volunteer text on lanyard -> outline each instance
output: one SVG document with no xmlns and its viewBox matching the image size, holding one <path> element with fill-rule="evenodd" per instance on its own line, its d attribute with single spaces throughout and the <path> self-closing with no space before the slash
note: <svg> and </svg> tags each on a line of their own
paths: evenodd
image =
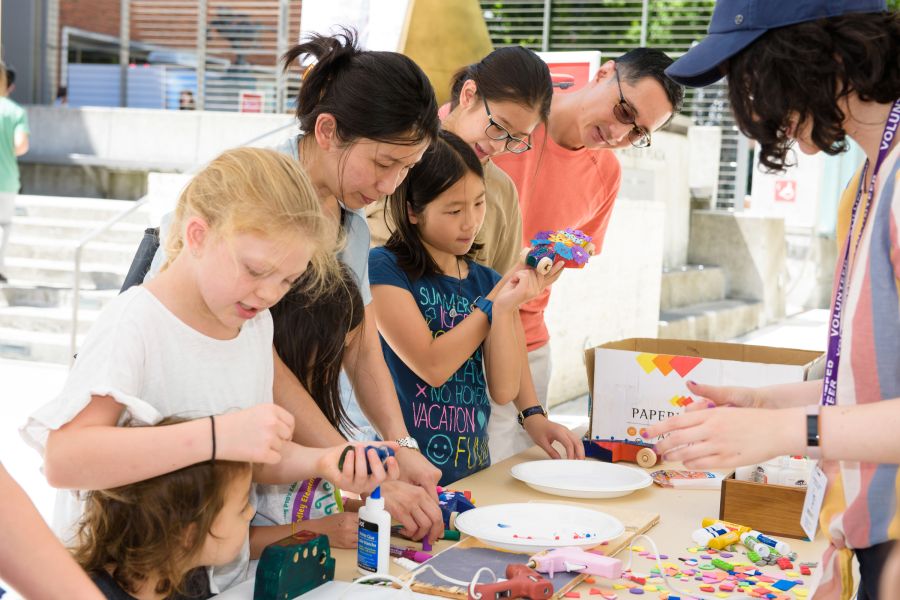
<svg viewBox="0 0 900 600">
<path fill-rule="evenodd" d="M 869 165 L 868 158 L 860 176 L 859 188 L 853 205 L 847 241 L 844 248 L 843 260 L 829 324 L 830 331 L 821 404 L 825 406 L 835 405 L 837 401 L 836 395 L 841 346 L 843 310 L 849 276 L 850 248 L 855 226 L 855 222 Z M 855 257 L 864 232 L 874 194 L 877 175 L 882 164 L 887 155 L 893 139 L 896 134 L 900 120 L 900 98 L 894 102 L 882 135 L 877 158 L 867 190 L 866 200 L 860 232 L 855 245 L 853 255 Z"/>
<path fill-rule="evenodd" d="M 861 173 L 856 198 L 852 208 L 850 224 L 847 240 L 844 246 L 843 259 L 829 325 L 830 332 L 821 402 L 822 406 L 831 406 L 836 404 L 838 369 L 840 358 L 843 310 L 849 274 L 850 248 L 855 227 L 855 222 L 869 165 L 868 158 Z M 875 165 L 867 190 L 866 200 L 860 232 L 855 245 L 853 255 L 855 259 L 865 227 L 874 196 L 877 174 L 887 154 L 900 122 L 900 98 L 894 102 L 883 132 Z M 821 468 L 817 464 L 808 482 L 807 491 L 801 515 L 801 526 L 810 540 L 815 538 L 822 504 L 828 483 L 827 478 Z"/>
</svg>

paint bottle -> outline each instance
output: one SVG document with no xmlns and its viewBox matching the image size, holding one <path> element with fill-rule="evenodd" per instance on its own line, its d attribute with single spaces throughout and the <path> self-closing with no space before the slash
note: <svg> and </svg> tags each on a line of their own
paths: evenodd
<svg viewBox="0 0 900 600">
<path fill-rule="evenodd" d="M 757 531 L 753 530 L 748 533 L 760 542 L 776 550 L 779 554 L 784 555 L 790 554 L 790 548 L 788 544 L 784 542 L 767 536 Z"/>
<path fill-rule="evenodd" d="M 740 541 L 740 535 L 737 531 L 731 530 L 724 534 L 714 538 L 707 543 L 707 547 L 716 550 L 721 550 Z"/>
<path fill-rule="evenodd" d="M 367 499 L 365 505 L 359 509 L 358 546 L 358 571 L 364 575 L 373 574 L 389 574 L 391 515 L 384 509 L 385 503 L 381 495 L 380 487 L 377 487 Z"/>
<path fill-rule="evenodd" d="M 701 523 L 702 527 L 712 527 L 716 529 L 735 530 L 741 533 L 749 532 L 752 529 L 749 527 L 713 518 L 704 518 Z"/>
<path fill-rule="evenodd" d="M 749 550 L 756 552 L 760 558 L 767 558 L 771 553 L 771 549 L 768 545 L 763 544 L 755 537 L 748 532 L 742 534 L 740 539 L 742 544 Z"/>
<path fill-rule="evenodd" d="M 707 547 L 706 546 L 710 540 L 725 534 L 729 531 L 724 528 L 713 526 L 707 526 L 696 530 L 692 534 L 692 540 L 699 546 Z"/>
</svg>

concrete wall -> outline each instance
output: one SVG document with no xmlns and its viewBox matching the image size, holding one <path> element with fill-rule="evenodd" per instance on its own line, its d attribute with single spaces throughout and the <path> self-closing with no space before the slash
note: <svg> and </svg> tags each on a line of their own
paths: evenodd
<svg viewBox="0 0 900 600">
<path fill-rule="evenodd" d="M 654 133 L 651 147 L 645 149 L 627 148 L 616 152 L 622 166 L 622 185 L 619 198 L 631 200 L 651 200 L 664 204 L 665 214 L 663 233 L 663 266 L 671 268 L 683 265 L 687 262 L 690 219 L 690 195 L 688 181 L 690 156 L 686 128 L 679 121 L 667 130 Z"/>
<path fill-rule="evenodd" d="M 145 195 L 148 188 L 146 170 L 128 170 L 97 167 L 70 166 L 26 162 L 19 165 L 22 190 L 23 194 L 135 200 Z"/>
<path fill-rule="evenodd" d="M 170 170 L 184 170 L 209 160 L 225 149 L 243 144 L 256 137 L 295 122 L 292 115 L 264 115 L 206 111 L 176 111 L 114 108 L 64 108 L 44 106 L 27 106 L 31 135 L 31 148 L 25 163 L 72 154 L 91 155 L 122 163 L 127 161 Z M 287 136 L 290 128 L 252 144 L 256 146 L 270 146 Z"/>
<path fill-rule="evenodd" d="M 47 106 L 26 106 L 31 130 L 30 150 L 20 161 L 23 192 L 31 194 L 126 199 L 138 199 L 148 191 L 147 171 L 183 172 L 210 160 L 223 151 L 262 136 L 253 146 L 273 146 L 296 130 L 292 115 L 262 115 L 207 111 L 178 111 L 108 108 L 66 108 Z"/>
<path fill-rule="evenodd" d="M 585 394 L 588 390 L 583 354 L 584 348 L 628 337 L 656 337 L 658 326 L 664 231 L 667 207 L 664 203 L 655 201 L 633 201 L 619 198 L 615 205 L 602 253 L 592 259 L 583 270 L 568 269 L 554 286 L 546 316 L 550 332 L 553 373 L 550 385 L 549 404 L 553 405 Z"/>
<path fill-rule="evenodd" d="M 786 246 L 784 220 L 779 218 L 753 216 L 718 211 L 698 210 L 693 212 L 688 257 L 691 264 L 717 265 L 723 267 L 728 274 L 728 296 L 732 298 L 758 300 L 764 302 L 764 319 L 767 324 L 785 316 L 785 302 Z"/>
</svg>

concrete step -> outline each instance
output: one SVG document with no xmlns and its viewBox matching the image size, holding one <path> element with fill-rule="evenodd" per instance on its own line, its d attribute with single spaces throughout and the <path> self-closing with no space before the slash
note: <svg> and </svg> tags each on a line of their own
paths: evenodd
<svg viewBox="0 0 900 600">
<path fill-rule="evenodd" d="M 103 222 L 110 220 L 133 206 L 135 201 L 71 197 L 28 195 L 19 195 L 16 199 L 16 214 L 28 217 L 98 221 Z M 150 223 L 150 215 L 146 205 L 124 218 L 124 222 L 142 225 Z"/>
<path fill-rule="evenodd" d="M 9 280 L 26 280 L 55 285 L 72 285 L 73 279 L 73 262 L 24 258 L 7 258 L 4 273 Z M 120 289 L 128 270 L 129 264 L 123 264 L 83 263 L 81 267 L 81 287 L 89 289 Z"/>
<path fill-rule="evenodd" d="M 19 236 L 32 238 L 40 237 L 78 241 L 99 227 L 103 225 L 102 221 L 30 217 L 14 217 L 11 242 Z M 142 238 L 146 226 L 134 223 L 119 223 L 96 238 L 97 241 L 133 244 L 136 249 Z"/>
<path fill-rule="evenodd" d="M 722 267 L 707 265 L 685 265 L 663 271 L 661 283 L 660 310 L 664 311 L 701 303 L 718 301 L 725 299 L 727 292 L 727 275 Z"/>
<path fill-rule="evenodd" d="M 70 338 L 69 334 L 24 331 L 0 327 L 0 358 L 10 358 L 64 364 L 68 364 L 71 358 L 70 345 Z M 76 340 L 79 345 L 83 342 L 83 335 Z"/>
<path fill-rule="evenodd" d="M 658 330 L 658 338 L 715 341 L 727 341 L 763 326 L 764 317 L 762 302 L 750 300 L 732 299 L 712 301 L 661 311 Z"/>
<path fill-rule="evenodd" d="M 27 306 L 9 306 L 0 308 L 0 329 L 7 328 L 30 332 L 71 334 L 72 311 L 70 307 L 57 307 L 43 308 Z M 96 320 L 101 310 L 94 309 L 90 310 L 80 309 L 78 317 L 78 328 L 79 334 L 85 334 Z"/>
<path fill-rule="evenodd" d="M 23 280 L 11 280 L 7 285 L 0 285 L 0 306 L 24 306 L 46 308 L 71 308 L 73 297 L 70 280 L 69 285 L 49 285 Z M 81 289 L 79 303 L 80 309 L 89 310 L 99 310 L 118 294 L 118 289 L 91 289 Z"/>
<path fill-rule="evenodd" d="M 41 237 L 14 236 L 7 247 L 6 258 L 31 258 L 44 260 L 73 261 L 77 242 L 73 240 L 65 240 Z M 130 264 L 137 249 L 137 244 L 109 242 L 91 242 L 82 249 L 82 260 L 89 263 Z"/>
</svg>

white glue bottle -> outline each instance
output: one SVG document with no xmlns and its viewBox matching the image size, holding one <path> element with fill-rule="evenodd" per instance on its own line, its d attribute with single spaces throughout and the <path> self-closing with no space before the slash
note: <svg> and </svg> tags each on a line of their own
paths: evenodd
<svg viewBox="0 0 900 600">
<path fill-rule="evenodd" d="M 359 509 L 358 544 L 358 571 L 364 575 L 389 573 L 391 516 L 384 508 L 385 504 L 381 494 L 380 487 L 377 487 L 367 499 L 365 505 Z"/>
</svg>

